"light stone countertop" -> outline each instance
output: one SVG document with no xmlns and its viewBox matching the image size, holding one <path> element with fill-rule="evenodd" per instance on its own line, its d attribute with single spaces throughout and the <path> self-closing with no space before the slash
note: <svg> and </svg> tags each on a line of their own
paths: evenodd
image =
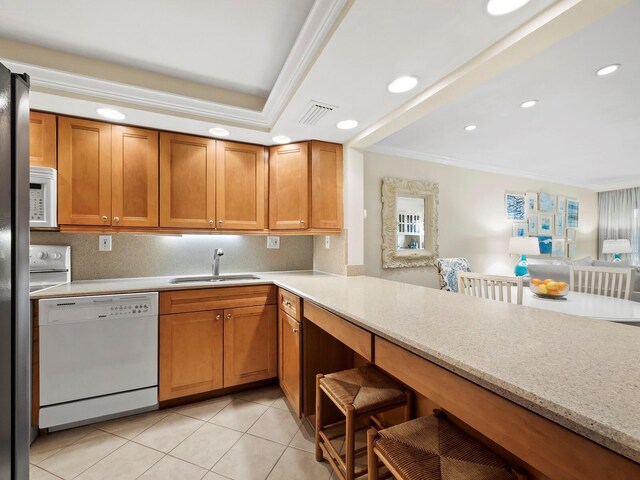
<svg viewBox="0 0 640 480">
<path fill-rule="evenodd" d="M 33 293 L 31 299 L 115 293 L 220 287 L 236 285 L 275 283 L 376 334 L 578 433 L 599 443 L 635 461 L 640 463 L 640 328 L 470 297 L 418 286 L 363 276 L 345 277 L 314 272 L 260 273 L 261 280 L 171 285 L 168 277 L 102 280 L 74 282 Z"/>
</svg>

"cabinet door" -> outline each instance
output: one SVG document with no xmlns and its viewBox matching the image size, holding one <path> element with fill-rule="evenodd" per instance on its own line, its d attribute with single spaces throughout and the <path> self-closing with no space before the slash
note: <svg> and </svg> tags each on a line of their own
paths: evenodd
<svg viewBox="0 0 640 480">
<path fill-rule="evenodd" d="M 224 310 L 224 387 L 226 387 L 277 377 L 277 327 L 276 306 L 266 306 L 248 307 Z"/>
<path fill-rule="evenodd" d="M 75 225 L 111 225 L 111 124 L 66 117 L 58 117 L 58 220 L 60 224 Z"/>
<path fill-rule="evenodd" d="M 266 228 L 266 208 L 267 204 L 266 191 L 266 184 L 268 177 L 268 166 L 265 147 L 235 143 L 231 142 L 217 141 L 216 157 L 217 169 L 216 202 L 217 228 L 229 230 L 260 230 Z"/>
<path fill-rule="evenodd" d="M 222 388 L 223 356 L 223 310 L 191 313 L 164 315 L 160 316 L 159 375 L 159 400 L 161 401 L 210 391 Z"/>
<path fill-rule="evenodd" d="M 308 228 L 309 212 L 308 203 L 309 199 L 308 154 L 308 143 L 293 144 L 271 147 L 269 159 L 270 176 L 269 195 L 269 228 L 273 229 L 294 230 Z"/>
<path fill-rule="evenodd" d="M 167 133 L 160 133 L 160 227 L 195 228 L 215 228 L 215 140 L 199 137 Z"/>
<path fill-rule="evenodd" d="M 112 226 L 132 226 L 151 227 L 158 226 L 158 132 L 136 128 L 113 125 L 112 133 Z"/>
<path fill-rule="evenodd" d="M 30 166 L 35 166 L 57 168 L 57 154 L 56 149 L 57 133 L 56 116 L 52 114 L 31 111 L 30 114 Z"/>
<path fill-rule="evenodd" d="M 297 415 L 300 416 L 301 410 L 301 367 L 302 363 L 301 346 L 301 323 L 292 318 L 281 310 L 279 310 L 279 383 L 284 393 Z"/>
<path fill-rule="evenodd" d="M 342 145 L 316 141 L 311 141 L 311 228 L 326 229 L 341 229 L 343 225 L 343 166 Z"/>
</svg>

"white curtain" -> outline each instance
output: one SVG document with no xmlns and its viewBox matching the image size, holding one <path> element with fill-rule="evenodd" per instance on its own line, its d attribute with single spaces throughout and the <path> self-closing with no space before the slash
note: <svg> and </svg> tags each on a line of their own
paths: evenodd
<svg viewBox="0 0 640 480">
<path fill-rule="evenodd" d="M 640 265 L 640 187 L 599 193 L 599 256 L 603 259 L 602 249 L 603 241 L 609 239 L 627 239 L 631 240 L 632 251 L 630 258 L 633 265 Z M 610 260 L 611 255 L 606 255 L 606 259 Z"/>
</svg>

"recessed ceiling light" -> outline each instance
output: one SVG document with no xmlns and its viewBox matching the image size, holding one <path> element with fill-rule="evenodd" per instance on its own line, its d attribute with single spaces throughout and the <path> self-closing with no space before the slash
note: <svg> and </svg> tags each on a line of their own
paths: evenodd
<svg viewBox="0 0 640 480">
<path fill-rule="evenodd" d="M 508 14 L 519 9 L 529 2 L 529 0 L 489 0 L 486 5 L 486 9 L 489 14 L 493 16 L 499 16 L 503 15 Z"/>
<path fill-rule="evenodd" d="M 463 128 L 467 131 L 472 131 L 477 129 L 477 125 L 473 124 L 471 124 L 466 126 Z"/>
<path fill-rule="evenodd" d="M 289 143 L 291 142 L 291 138 L 284 135 L 277 135 L 272 138 L 273 142 L 280 144 L 284 144 Z"/>
<path fill-rule="evenodd" d="M 622 65 L 618 64 L 614 64 L 603 67 L 596 71 L 597 76 L 603 76 L 608 75 L 618 70 L 618 68 Z"/>
<path fill-rule="evenodd" d="M 358 126 L 358 122 L 355 120 L 344 120 L 337 123 L 337 128 L 345 130 L 352 129 Z"/>
<path fill-rule="evenodd" d="M 98 108 L 97 113 L 109 119 L 116 120 L 122 120 L 126 118 L 126 116 L 122 113 L 114 109 L 108 108 Z"/>
<path fill-rule="evenodd" d="M 520 106 L 523 108 L 530 108 L 536 105 L 539 102 L 536 100 L 530 100 L 523 102 Z"/>
<path fill-rule="evenodd" d="M 396 79 L 389 84 L 388 87 L 389 92 L 396 93 L 400 93 L 408 91 L 412 89 L 417 85 L 418 81 L 417 77 L 413 76 L 404 76 Z"/>
<path fill-rule="evenodd" d="M 223 137 L 227 136 L 231 133 L 229 131 L 223 128 L 219 127 L 214 127 L 209 129 L 209 133 L 214 136 Z"/>
</svg>

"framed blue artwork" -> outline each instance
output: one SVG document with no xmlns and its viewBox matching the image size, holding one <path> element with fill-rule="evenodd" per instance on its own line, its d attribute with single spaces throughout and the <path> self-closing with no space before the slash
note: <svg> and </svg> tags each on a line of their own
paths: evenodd
<svg viewBox="0 0 640 480">
<path fill-rule="evenodd" d="M 511 194 L 509 193 L 505 195 L 505 201 L 506 215 L 508 220 L 514 220 L 525 221 L 525 195 L 521 194 Z"/>
<path fill-rule="evenodd" d="M 556 196 L 548 193 L 541 192 L 539 195 L 539 211 L 552 211 L 556 209 Z"/>
<path fill-rule="evenodd" d="M 553 235 L 554 225 L 554 215 L 550 214 L 538 214 L 538 233 L 546 235 Z"/>
<path fill-rule="evenodd" d="M 526 237 L 528 234 L 528 224 L 523 222 L 523 223 L 517 222 L 519 223 L 514 223 L 512 227 L 513 228 L 512 235 L 512 236 L 517 237 Z"/>
<path fill-rule="evenodd" d="M 540 254 L 551 254 L 552 250 L 552 237 L 550 236 L 538 236 L 539 246 L 540 250 Z"/>
<path fill-rule="evenodd" d="M 566 208 L 567 212 L 567 216 L 566 227 L 573 228 L 579 228 L 579 202 L 576 200 L 567 200 L 567 204 Z"/>
</svg>

